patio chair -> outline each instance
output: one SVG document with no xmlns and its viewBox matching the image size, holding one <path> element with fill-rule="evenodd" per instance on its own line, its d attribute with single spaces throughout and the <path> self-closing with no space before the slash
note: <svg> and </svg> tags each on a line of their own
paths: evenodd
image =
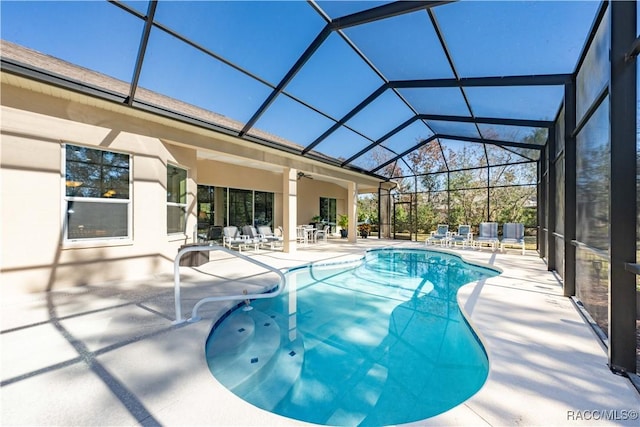
<svg viewBox="0 0 640 427">
<path fill-rule="evenodd" d="M 239 233 L 238 227 L 234 226 L 228 226 L 223 228 L 223 245 L 231 249 L 237 249 L 240 253 L 244 247 L 244 250 L 254 242 L 249 240 L 248 236 L 244 236 Z"/>
<path fill-rule="evenodd" d="M 437 242 L 440 242 L 441 246 L 445 246 L 448 242 L 449 234 L 448 228 L 450 227 L 446 224 L 438 224 L 437 229 L 431 232 L 429 237 L 425 241 L 425 245 L 434 244 Z"/>
<path fill-rule="evenodd" d="M 449 243 L 455 247 L 459 245 L 464 249 L 468 245 L 469 247 L 473 247 L 473 234 L 471 231 L 471 225 L 459 225 L 457 233 L 451 234 L 449 238 Z"/>
<path fill-rule="evenodd" d="M 315 232 L 315 240 L 318 241 L 321 237 L 325 243 L 327 241 L 327 237 L 330 231 L 330 227 L 331 226 L 327 225 L 321 229 L 317 229 Z"/>
<path fill-rule="evenodd" d="M 474 245 L 480 247 L 485 244 L 491 247 L 494 252 L 496 250 L 499 242 L 498 237 L 498 224 L 495 222 L 484 222 L 479 224 L 479 232 L 477 238 L 474 239 Z"/>
<path fill-rule="evenodd" d="M 500 250 L 504 251 L 504 245 L 515 246 L 520 246 L 522 249 L 522 255 L 526 254 L 525 253 L 524 228 L 524 224 L 520 223 L 504 223 L 503 226 L 503 235 L 502 239 L 500 243 Z"/>
<path fill-rule="evenodd" d="M 316 231 L 317 231 L 314 224 L 304 224 L 303 226 L 305 229 L 307 233 L 307 240 L 313 243 L 317 242 L 316 241 Z"/>
<path fill-rule="evenodd" d="M 223 240 L 223 226 L 209 226 L 205 234 L 200 236 L 199 237 L 199 241 L 203 243 L 210 243 L 221 244 Z"/>
<path fill-rule="evenodd" d="M 264 237 L 272 250 L 277 246 L 281 246 L 284 240 L 282 236 L 277 236 L 272 230 L 270 226 L 259 226 L 257 229 L 258 233 Z"/>
<path fill-rule="evenodd" d="M 304 226 L 304 225 L 300 225 L 296 227 L 296 239 L 297 243 L 308 244 L 309 240 L 309 233 L 307 227 Z"/>
<path fill-rule="evenodd" d="M 253 226 L 249 225 L 242 226 L 242 235 L 247 236 L 247 240 L 249 241 L 248 245 L 253 245 L 255 250 L 258 250 L 261 245 L 269 242 L 265 237 L 258 233 L 257 229 Z"/>
</svg>

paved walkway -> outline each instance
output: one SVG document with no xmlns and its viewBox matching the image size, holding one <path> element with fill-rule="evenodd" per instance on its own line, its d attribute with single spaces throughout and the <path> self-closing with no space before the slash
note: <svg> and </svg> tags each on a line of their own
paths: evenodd
<svg viewBox="0 0 640 427">
<path fill-rule="evenodd" d="M 2 355 L 0 393 L 0 425 L 23 425 L 161 425 L 165 426 L 204 425 L 303 425 L 253 407 L 222 387 L 210 374 L 204 356 L 204 344 L 213 320 L 226 311 L 227 303 L 206 304 L 201 311 L 204 321 L 172 325 L 175 316 L 172 274 L 137 282 L 114 282 L 40 294 L 2 299 L 0 340 Z M 495 426 L 604 425 L 638 425 L 639 396 L 628 380 L 609 372 L 605 351 L 569 299 L 562 297 L 559 283 L 535 254 L 517 255 L 517 250 L 507 254 L 486 251 L 458 250 L 466 258 L 500 267 L 504 274 L 460 289 L 459 301 L 484 342 L 490 357 L 490 375 L 484 387 L 468 401 L 445 413 L 415 425 L 491 425 Z M 223 294 L 226 288 L 269 286 L 277 277 L 227 255 L 216 254 L 213 261 L 198 269 L 183 268 L 183 308 L 186 317 L 194 303 L 204 295 Z M 364 248 L 383 245 L 414 247 L 423 245 L 366 239 L 354 245 L 339 240 L 310 246 L 293 254 L 265 251 L 245 254 L 282 269 L 317 261 L 339 260 L 361 256 Z"/>
</svg>

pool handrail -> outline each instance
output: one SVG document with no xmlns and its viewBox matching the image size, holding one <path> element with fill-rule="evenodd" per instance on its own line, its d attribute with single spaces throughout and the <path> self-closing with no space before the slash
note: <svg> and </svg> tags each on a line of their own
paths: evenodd
<svg viewBox="0 0 640 427">
<path fill-rule="evenodd" d="M 234 251 L 218 245 L 193 245 L 186 246 L 179 250 L 174 261 L 174 294 L 176 318 L 172 323 L 179 324 L 186 322 L 195 322 L 201 319 L 197 315 L 197 311 L 200 306 L 208 302 L 220 301 L 247 300 L 270 298 L 278 296 L 282 291 L 286 285 L 286 276 L 278 269 Z M 182 318 L 180 287 L 180 260 L 185 253 L 197 251 L 215 251 L 221 251 L 242 259 L 277 274 L 280 278 L 280 281 L 275 292 L 262 293 L 258 294 L 249 294 L 245 293 L 238 295 L 229 295 L 213 297 L 207 297 L 200 300 L 193 306 L 191 318 L 187 319 Z"/>
</svg>

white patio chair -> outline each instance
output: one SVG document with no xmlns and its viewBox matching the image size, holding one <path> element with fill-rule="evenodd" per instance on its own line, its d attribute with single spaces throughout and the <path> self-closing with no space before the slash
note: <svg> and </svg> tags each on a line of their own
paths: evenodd
<svg viewBox="0 0 640 427">
<path fill-rule="evenodd" d="M 308 244 L 308 234 L 307 229 L 303 226 L 297 226 L 296 229 L 296 239 L 297 243 Z"/>
<path fill-rule="evenodd" d="M 500 250 L 504 252 L 504 245 L 514 246 L 518 246 L 522 248 L 522 255 L 526 254 L 525 253 L 524 226 L 524 224 L 520 223 L 504 223 L 503 226 L 503 235 L 502 239 L 500 243 Z"/>
<path fill-rule="evenodd" d="M 471 231 L 471 225 L 459 225 L 457 233 L 451 234 L 449 239 L 449 243 L 455 247 L 459 245 L 464 249 L 468 245 L 469 247 L 473 247 L 473 234 Z"/>
<path fill-rule="evenodd" d="M 264 237 L 272 250 L 277 246 L 281 246 L 284 240 L 282 236 L 276 236 L 272 230 L 270 226 L 259 226 L 257 229 L 258 233 Z"/>
<path fill-rule="evenodd" d="M 483 245 L 487 245 L 491 247 L 494 252 L 496 250 L 499 243 L 498 236 L 498 224 L 495 222 L 484 222 L 480 223 L 478 236 L 474 240 L 474 245 L 480 247 Z"/>
<path fill-rule="evenodd" d="M 438 241 L 444 247 L 448 242 L 449 232 L 448 228 L 449 228 L 448 224 L 438 224 L 437 229 L 431 232 L 429 237 L 425 241 L 425 245 L 434 244 Z"/>
<path fill-rule="evenodd" d="M 326 225 L 323 229 L 319 229 L 315 231 L 315 241 L 318 241 L 321 237 L 325 243 L 327 241 L 327 237 L 330 232 L 330 226 Z"/>
<path fill-rule="evenodd" d="M 238 227 L 234 226 L 228 226 L 223 228 L 223 245 L 231 249 L 237 249 L 240 253 L 244 247 L 245 250 L 250 243 L 247 237 L 240 234 Z"/>
<path fill-rule="evenodd" d="M 268 239 L 263 236 L 259 234 L 255 227 L 249 225 L 245 225 L 242 229 L 242 234 L 248 238 L 248 244 L 253 245 L 256 251 L 262 244 L 268 243 Z"/>
</svg>

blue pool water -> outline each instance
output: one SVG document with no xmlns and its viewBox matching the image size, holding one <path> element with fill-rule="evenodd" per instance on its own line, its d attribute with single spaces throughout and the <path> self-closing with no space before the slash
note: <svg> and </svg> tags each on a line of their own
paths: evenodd
<svg viewBox="0 0 640 427">
<path fill-rule="evenodd" d="M 254 301 L 252 311 L 235 310 L 215 326 L 207 341 L 206 354 L 209 367 L 216 379 L 241 398 L 263 409 L 291 418 L 319 424 L 376 426 L 411 422 L 437 415 L 463 402 L 480 389 L 487 377 L 489 360 L 475 334 L 461 315 L 456 299 L 457 290 L 465 284 L 499 274 L 493 270 L 466 264 L 458 256 L 423 250 L 380 249 L 369 251 L 359 263 L 305 267 L 289 272 L 287 288 L 277 299 Z"/>
</svg>

